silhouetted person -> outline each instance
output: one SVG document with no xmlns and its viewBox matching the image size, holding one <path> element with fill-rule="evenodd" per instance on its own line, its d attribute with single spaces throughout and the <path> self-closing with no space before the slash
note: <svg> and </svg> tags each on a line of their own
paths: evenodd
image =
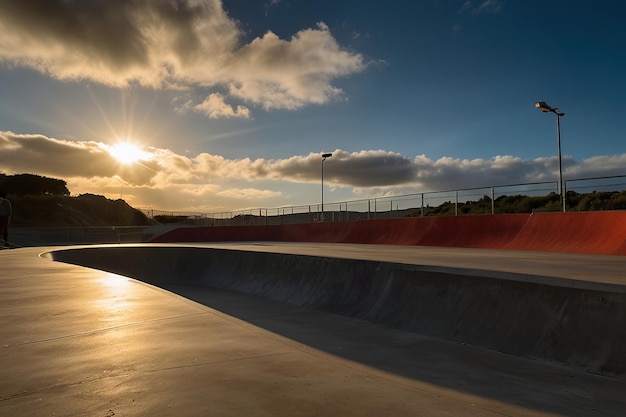
<svg viewBox="0 0 626 417">
<path fill-rule="evenodd" d="M 12 214 L 12 207 L 10 201 L 6 199 L 6 194 L 4 191 L 0 191 L 0 234 L 3 239 L 3 247 L 9 247 L 8 238 L 8 228 Z"/>
</svg>

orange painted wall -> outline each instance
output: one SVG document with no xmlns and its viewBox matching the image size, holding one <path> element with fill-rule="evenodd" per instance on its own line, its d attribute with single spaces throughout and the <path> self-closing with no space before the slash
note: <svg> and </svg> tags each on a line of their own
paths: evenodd
<svg viewBox="0 0 626 417">
<path fill-rule="evenodd" d="M 502 249 L 530 250 L 535 251 L 576 253 L 626 255 L 624 251 L 626 239 L 626 212 L 572 212 L 570 213 L 545 213 L 532 215 L 515 239 L 502 247 Z"/>
<path fill-rule="evenodd" d="M 586 212 L 519 214 L 383 219 L 347 222 L 334 222 L 282 225 L 179 228 L 155 238 L 152 242 L 199 242 L 254 241 L 315 242 L 338 243 L 388 244 L 517 250 L 598 254 L 626 255 L 626 212 Z"/>
</svg>

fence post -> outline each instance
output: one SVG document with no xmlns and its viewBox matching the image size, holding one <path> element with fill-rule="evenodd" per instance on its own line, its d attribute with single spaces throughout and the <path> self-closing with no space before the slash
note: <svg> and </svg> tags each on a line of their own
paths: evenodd
<svg viewBox="0 0 626 417">
<path fill-rule="evenodd" d="M 458 216 L 458 190 L 455 190 L 455 216 Z"/>
<path fill-rule="evenodd" d="M 495 197 L 494 188 L 492 185 L 491 190 L 491 213 L 492 215 L 495 214 Z"/>
</svg>

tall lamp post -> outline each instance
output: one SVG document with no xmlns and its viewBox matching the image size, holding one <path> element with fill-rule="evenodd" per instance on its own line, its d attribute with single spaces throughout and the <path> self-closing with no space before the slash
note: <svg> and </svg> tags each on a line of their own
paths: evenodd
<svg viewBox="0 0 626 417">
<path fill-rule="evenodd" d="M 560 125 L 560 117 L 566 115 L 557 108 L 553 108 L 549 106 L 546 102 L 541 101 L 535 103 L 535 107 L 544 113 L 551 112 L 555 114 L 557 118 L 557 133 L 558 149 L 559 171 L 559 181 L 560 197 L 562 204 L 562 211 L 565 212 L 566 210 L 566 204 L 563 179 L 562 168 L 561 144 Z"/>
<path fill-rule="evenodd" d="M 332 157 L 332 153 L 322 153 L 321 172 L 321 221 L 324 221 L 324 162 L 327 158 Z"/>
</svg>

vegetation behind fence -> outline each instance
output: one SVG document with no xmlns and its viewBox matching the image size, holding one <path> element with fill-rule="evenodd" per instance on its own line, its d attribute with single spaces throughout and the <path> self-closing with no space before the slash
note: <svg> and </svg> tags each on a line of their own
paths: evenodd
<svg viewBox="0 0 626 417">
<path fill-rule="evenodd" d="M 557 181 L 525 183 L 428 192 L 345 201 L 320 204 L 299 205 L 270 208 L 256 208 L 234 211 L 214 213 L 195 213 L 173 212 L 151 209 L 143 211 L 151 218 L 161 223 L 176 223 L 200 226 L 220 226 L 290 224 L 324 221 L 348 221 L 416 216 L 468 215 L 483 214 L 526 213 L 562 210 L 562 206 Z M 566 211 L 622 210 L 626 210 L 626 175 L 565 180 Z"/>
</svg>

